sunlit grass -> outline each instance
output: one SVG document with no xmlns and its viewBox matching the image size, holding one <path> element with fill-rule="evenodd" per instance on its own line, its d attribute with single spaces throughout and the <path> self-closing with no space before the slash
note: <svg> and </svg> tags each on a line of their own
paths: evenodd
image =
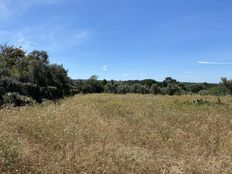
<svg viewBox="0 0 232 174">
<path fill-rule="evenodd" d="M 133 94 L 123 95 L 93 94 L 95 95 L 80 95 L 66 99 L 56 104 L 48 102 L 40 105 L 17 108 L 0 109 L 0 173 L 7 173 L 121 173 L 231 173 L 232 169 L 232 99 L 229 97 L 220 97 L 222 104 L 218 104 L 218 97 L 182 96 L 171 96 L 137 95 Z M 199 105 L 192 102 L 200 98 L 206 99 L 210 103 Z"/>
</svg>

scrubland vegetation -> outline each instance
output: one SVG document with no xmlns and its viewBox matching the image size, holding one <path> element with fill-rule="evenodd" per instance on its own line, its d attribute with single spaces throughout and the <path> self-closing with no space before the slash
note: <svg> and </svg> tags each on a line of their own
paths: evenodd
<svg viewBox="0 0 232 174">
<path fill-rule="evenodd" d="M 67 96 L 72 95 L 71 81 L 67 74 L 67 70 L 64 69 L 62 65 L 52 64 L 49 63 L 48 56 L 47 52 L 35 50 L 27 54 L 22 48 L 17 48 L 10 46 L 5 45 L 0 47 L 0 105 L 8 105 L 21 106 L 27 104 L 32 104 L 36 102 L 41 102 L 45 99 L 55 100 Z"/>
<path fill-rule="evenodd" d="M 132 94 L 121 95 L 105 94 L 92 94 L 90 95 L 78 95 L 64 99 L 55 103 L 47 101 L 39 105 L 10 108 L 4 108 L 0 110 L 0 173 L 121 173 L 181 173 L 204 174 L 221 173 L 230 174 L 232 170 L 232 99 L 229 97 L 213 97 L 209 96 L 205 97 L 188 95 L 184 96 L 163 96 Z"/>
<path fill-rule="evenodd" d="M 69 78 L 67 70 L 61 65 L 49 63 L 49 57 L 47 52 L 35 50 L 29 53 L 20 48 L 12 46 L 4 45 L 0 47 L 0 105 L 3 106 L 9 105 L 14 106 L 22 106 L 30 104 L 39 103 L 45 100 L 56 100 L 79 93 L 83 94 L 92 93 L 112 93 L 117 94 L 136 93 L 145 94 L 178 95 L 189 94 L 212 95 L 232 95 L 232 81 L 222 77 L 221 84 L 197 83 L 193 83 L 179 82 L 171 77 L 167 77 L 161 82 L 152 79 L 138 80 L 119 81 L 109 80 L 111 81 L 103 80 L 98 80 L 98 77 L 94 75 L 87 79 L 81 79 L 77 80 Z"/>
<path fill-rule="evenodd" d="M 50 64 L 47 52 L 37 50 L 27 53 L 21 48 L 5 45 L 0 47 L 0 173 L 45 173 L 49 174 L 56 173 L 165 173 L 184 173 L 201 174 L 221 173 L 230 174 L 232 169 L 232 100 L 230 96 L 232 92 L 232 81 L 222 77 L 220 84 L 178 82 L 170 76 L 159 82 L 153 79 L 121 81 L 107 80 L 98 80 L 97 76 L 93 76 L 89 79 L 79 80 L 70 79 L 67 72 L 62 65 Z"/>
</svg>

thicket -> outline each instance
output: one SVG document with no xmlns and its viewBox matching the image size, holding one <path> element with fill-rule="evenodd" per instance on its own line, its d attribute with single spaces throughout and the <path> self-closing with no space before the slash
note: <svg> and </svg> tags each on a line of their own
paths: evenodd
<svg viewBox="0 0 232 174">
<path fill-rule="evenodd" d="M 119 81 L 109 80 L 111 81 L 103 80 L 98 80 L 96 75 L 87 80 L 72 80 L 75 87 L 75 91 L 78 93 L 102 93 L 102 92 L 118 94 L 135 93 L 145 94 L 176 95 L 189 94 L 212 95 L 220 96 L 227 95 L 232 95 L 232 81 L 222 78 L 222 80 L 219 84 L 199 83 L 190 83 L 178 82 L 177 80 L 170 77 L 166 77 L 161 83 L 152 79 L 147 79 L 139 81 L 140 80 Z"/>
<path fill-rule="evenodd" d="M 72 82 L 68 76 L 66 71 L 62 65 L 52 64 L 49 63 L 48 56 L 47 52 L 35 50 L 27 54 L 22 48 L 18 48 L 11 46 L 4 45 L 0 47 L 0 104 L 11 104 L 15 106 L 22 105 L 35 102 L 41 102 L 47 99 L 51 100 L 55 100 L 72 94 L 73 92 Z"/>
<path fill-rule="evenodd" d="M 120 81 L 109 80 L 111 81 L 103 80 L 98 80 L 98 76 L 92 76 L 86 80 L 73 80 L 69 78 L 67 72 L 62 65 L 54 64 L 50 64 L 49 61 L 47 52 L 35 50 L 27 54 L 22 48 L 17 48 L 13 46 L 3 45 L 0 48 L 0 105 L 7 105 L 20 106 L 37 102 L 41 102 L 45 100 L 55 100 L 78 93 L 88 94 L 89 93 L 102 93 L 102 92 L 118 94 L 134 93 L 149 94 L 174 95 L 189 94 L 212 95 L 232 95 L 232 80 L 227 80 L 226 78 L 222 78 L 221 83 L 217 84 L 199 83 L 187 83 L 179 82 L 171 77 L 167 77 L 161 82 L 152 79 Z"/>
</svg>

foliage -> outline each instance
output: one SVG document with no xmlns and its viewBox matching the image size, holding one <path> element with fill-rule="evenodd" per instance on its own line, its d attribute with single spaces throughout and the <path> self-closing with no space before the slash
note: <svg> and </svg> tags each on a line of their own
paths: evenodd
<svg viewBox="0 0 232 174">
<path fill-rule="evenodd" d="M 180 95 L 181 93 L 181 89 L 177 84 L 173 83 L 169 83 L 167 86 L 167 94 L 170 95 Z"/>
<path fill-rule="evenodd" d="M 121 84 L 117 87 L 117 93 L 120 94 L 125 94 L 130 92 L 130 88 L 129 85 Z"/>
<path fill-rule="evenodd" d="M 212 95 L 218 96 L 229 95 L 230 93 L 230 92 L 225 86 L 221 85 L 214 87 L 209 90 L 209 93 Z"/>
<path fill-rule="evenodd" d="M 117 81 L 113 80 L 109 81 L 105 80 L 98 80 L 97 76 L 93 76 L 86 80 L 73 80 L 74 88 L 77 93 L 100 93 L 102 92 L 118 94 L 134 93 L 147 94 L 152 94 L 156 95 L 158 94 L 167 95 L 171 95 L 171 96 L 175 95 L 190 94 L 213 95 L 226 95 L 230 92 L 223 85 L 203 83 L 190 83 L 178 82 L 177 80 L 170 77 L 165 78 L 162 82 L 159 82 L 151 79 L 147 79 L 139 81 L 140 80 Z"/>
<path fill-rule="evenodd" d="M 222 78 L 221 81 L 221 85 L 228 90 L 229 93 L 232 94 L 232 80 L 228 80 L 227 78 Z"/>
<path fill-rule="evenodd" d="M 82 94 L 91 93 L 99 93 L 104 92 L 104 85 L 102 84 L 106 83 L 105 84 L 108 82 L 98 80 L 98 76 L 94 75 L 89 78 L 90 79 L 84 80 L 74 80 L 73 82 L 74 87 L 78 94 L 79 93 L 84 93 Z"/>
<path fill-rule="evenodd" d="M 3 101 L 4 105 L 10 105 L 15 107 L 16 106 L 23 106 L 31 104 L 34 104 L 35 102 L 32 98 L 20 95 L 20 94 L 14 92 L 12 93 L 7 93 L 4 95 L 3 95 L 2 99 L 3 97 Z"/>
<path fill-rule="evenodd" d="M 62 65 L 53 64 L 49 64 L 48 56 L 47 52 L 35 50 L 28 54 L 20 48 L 16 48 L 12 46 L 2 45 L 4 46 L 0 46 L 0 92 L 1 96 L 5 95 L 6 93 L 13 94 L 7 97 L 18 99 L 19 98 L 22 99 L 21 96 L 25 96 L 30 97 L 40 103 L 44 99 L 52 99 L 50 100 L 61 98 L 72 94 L 71 80 L 69 78 L 67 74 L 67 70 L 64 69 Z M 0 100 L 3 104 L 5 102 L 9 102 L 9 100 L 4 100 L 2 96 Z"/>
<path fill-rule="evenodd" d="M 141 84 L 146 86 L 150 87 L 154 84 L 158 84 L 156 83 L 158 82 L 152 79 L 145 79 L 141 81 Z"/>
<path fill-rule="evenodd" d="M 108 93 L 112 93 L 117 94 L 117 92 L 118 84 L 114 81 L 112 80 L 106 84 L 105 89 L 104 91 Z"/>
<path fill-rule="evenodd" d="M 204 90 L 206 90 L 208 88 L 202 84 L 194 84 L 189 86 L 189 90 L 193 93 L 199 93 L 199 91 Z"/>
<path fill-rule="evenodd" d="M 110 80 L 112 81 L 102 80 L 98 80 L 98 76 L 95 75 L 86 80 L 72 80 L 68 77 L 68 73 L 62 65 L 52 64 L 49 63 L 49 57 L 47 53 L 48 52 L 35 50 L 27 54 L 23 49 L 12 46 L 2 45 L 4 46 L 0 46 L 0 104 L 4 104 L 3 96 L 7 93 L 16 93 L 20 95 L 30 97 L 37 102 L 41 102 L 47 99 L 54 100 L 78 93 L 100 93 L 104 92 L 118 94 L 134 93 L 147 94 L 158 94 L 169 95 L 194 94 L 209 95 L 207 94 L 216 95 L 225 95 L 232 94 L 232 80 L 227 80 L 226 78 L 222 78 L 221 85 L 204 83 L 181 83 L 171 77 L 167 77 L 161 82 L 151 79 L 138 80 L 118 81 Z"/>
<path fill-rule="evenodd" d="M 159 86 L 157 85 L 159 84 L 152 84 L 150 89 L 152 94 L 156 94 L 154 95 L 161 93 L 161 90 Z"/>
<path fill-rule="evenodd" d="M 149 87 L 146 86 L 141 84 L 134 84 L 130 86 L 130 93 L 137 93 L 146 94 L 150 93 L 150 91 Z"/>
<path fill-rule="evenodd" d="M 203 89 L 205 90 L 201 90 L 200 89 L 199 94 L 203 96 L 205 95 L 209 95 L 209 90 L 207 90 Z"/>
</svg>

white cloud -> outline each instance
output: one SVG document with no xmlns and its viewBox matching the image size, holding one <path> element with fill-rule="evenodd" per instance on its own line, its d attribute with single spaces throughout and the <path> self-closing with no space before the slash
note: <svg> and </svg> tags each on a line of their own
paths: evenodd
<svg viewBox="0 0 232 174">
<path fill-rule="evenodd" d="M 22 33 L 17 33 L 19 34 L 16 34 L 15 42 L 16 46 L 20 46 L 24 49 L 28 51 L 34 50 L 33 49 L 33 45 L 35 45 L 35 44 L 28 40 Z"/>
<path fill-rule="evenodd" d="M 12 44 L 16 46 L 20 46 L 27 51 L 30 51 L 34 49 L 38 49 L 45 50 L 49 52 L 54 51 L 67 51 L 74 48 L 78 49 L 80 45 L 85 43 L 91 41 L 91 37 L 89 33 L 87 37 L 87 35 L 85 31 L 76 32 L 77 30 L 78 29 L 74 29 L 67 25 L 62 25 L 62 27 L 60 26 L 60 22 L 58 21 L 52 21 L 51 23 L 47 23 L 43 25 L 33 27 L 19 28 L 16 30 L 11 30 L 6 28 L 1 30 L 0 31 L 0 38 L 1 44 L 7 43 Z M 75 33 L 79 33 L 79 39 L 72 37 L 77 34 Z M 106 69 L 107 71 L 108 67 L 109 66 L 104 66 L 104 70 Z M 101 66 L 97 68 L 99 68 L 103 69 L 103 67 Z M 90 30 L 85 30 L 88 31 Z"/>
<path fill-rule="evenodd" d="M 215 62 L 203 61 L 199 61 L 196 63 L 200 64 L 204 64 L 213 65 L 232 65 L 232 63 L 230 62 Z"/>
<path fill-rule="evenodd" d="M 1 42 L 0 44 L 5 44 L 5 43 L 16 46 L 17 47 L 21 47 L 26 51 L 32 51 L 37 46 L 35 42 L 32 42 L 31 38 L 28 32 L 22 29 L 22 30 L 15 31 L 13 30 L 0 30 L 0 38 Z"/>
<path fill-rule="evenodd" d="M 106 72 L 108 69 L 108 65 L 104 65 L 103 67 L 102 65 L 102 70 Z"/>
</svg>

